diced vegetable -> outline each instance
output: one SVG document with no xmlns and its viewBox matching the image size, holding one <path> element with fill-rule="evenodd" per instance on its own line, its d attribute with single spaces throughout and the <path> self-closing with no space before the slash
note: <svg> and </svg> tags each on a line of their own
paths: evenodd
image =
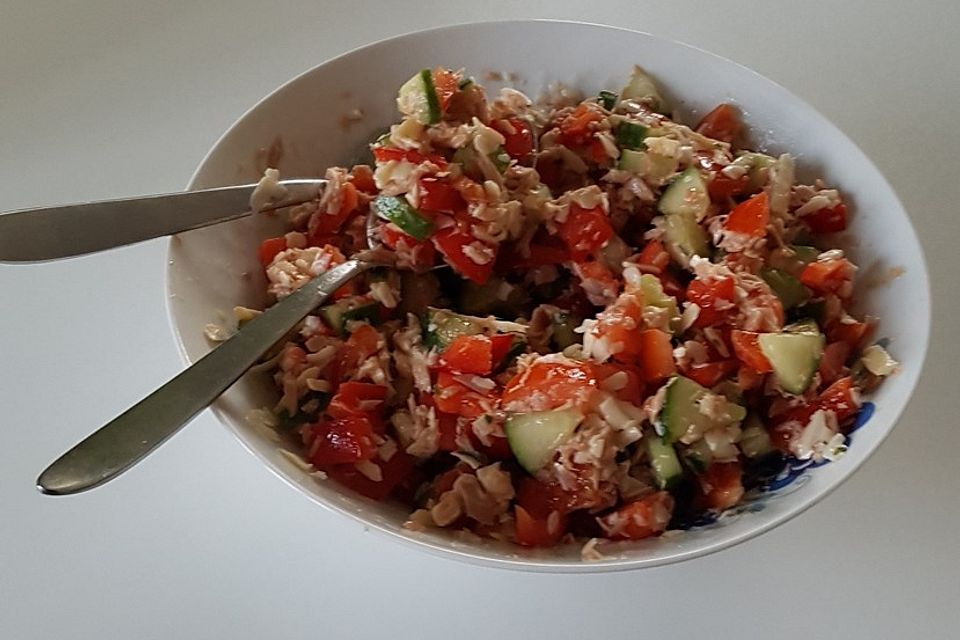
<svg viewBox="0 0 960 640">
<path fill-rule="evenodd" d="M 424 335 L 423 342 L 426 347 L 431 348 L 446 349 L 458 336 L 470 336 L 482 333 L 482 327 L 478 320 L 443 309 L 428 307 L 425 318 Z"/>
<path fill-rule="evenodd" d="M 670 334 L 658 329 L 647 329 L 640 332 L 639 338 L 641 347 L 640 352 L 640 365 L 644 381 L 652 383 L 659 382 L 673 375 L 676 371 Z"/>
<path fill-rule="evenodd" d="M 682 214 L 692 218 L 695 223 L 704 216 L 710 204 L 710 201 L 706 186 L 700 173 L 696 168 L 690 167 L 680 174 L 665 190 L 659 201 L 658 210 L 668 216 Z"/>
<path fill-rule="evenodd" d="M 331 305 L 327 305 L 319 310 L 320 315 L 332 330 L 342 335 L 347 335 L 347 323 L 353 321 L 365 321 L 373 323 L 379 322 L 381 310 L 380 304 L 366 299 L 345 299 Z"/>
<path fill-rule="evenodd" d="M 460 231 L 455 227 L 450 227 L 437 232 L 431 237 L 437 248 L 445 257 L 450 266 L 459 273 L 474 283 L 483 284 L 490 277 L 495 263 L 496 253 L 496 248 L 476 239 L 472 235 Z M 474 259 L 475 252 L 489 253 L 489 261 L 481 263 Z"/>
<path fill-rule="evenodd" d="M 783 306 L 784 310 L 788 310 L 804 302 L 809 296 L 808 292 L 799 280 L 785 271 L 774 268 L 761 268 L 760 274 L 780 300 Z"/>
<path fill-rule="evenodd" d="M 654 111 L 659 111 L 663 105 L 663 101 L 655 84 L 650 76 L 639 65 L 634 65 L 632 72 L 625 87 L 621 90 L 620 95 L 621 100 L 631 100 L 639 103 L 644 104 Z"/>
<path fill-rule="evenodd" d="M 647 134 L 647 129 L 642 125 L 628 121 L 622 121 L 616 127 L 614 131 L 616 142 L 621 149 L 636 150 L 644 149 L 644 139 Z"/>
<path fill-rule="evenodd" d="M 824 336 L 819 333 L 784 333 L 760 334 L 759 344 L 763 353 L 770 363 L 778 383 L 785 391 L 795 394 L 802 394 L 807 390 L 818 368 L 824 345 Z"/>
<path fill-rule="evenodd" d="M 258 253 L 258 257 L 261 264 L 265 268 L 271 264 L 276 255 L 283 251 L 287 248 L 287 242 L 284 236 L 266 239 L 260 245 Z"/>
<path fill-rule="evenodd" d="M 704 116 L 695 129 L 699 133 L 708 137 L 730 143 L 738 136 L 742 128 L 742 123 L 736 110 L 732 105 L 724 103 L 719 105 Z"/>
<path fill-rule="evenodd" d="M 456 372 L 483 375 L 489 374 L 493 367 L 493 346 L 489 337 L 481 335 L 461 335 L 454 338 L 443 352 L 439 362 L 441 366 Z"/>
<path fill-rule="evenodd" d="M 699 306 L 699 313 L 693 326 L 700 328 L 715 325 L 724 321 L 732 309 L 735 293 L 735 284 L 732 278 L 728 277 L 716 278 L 718 279 L 705 280 L 698 278 L 691 281 L 686 290 L 686 300 Z"/>
<path fill-rule="evenodd" d="M 724 225 L 725 230 L 755 237 L 762 237 L 766 235 L 766 227 L 769 221 L 770 212 L 767 192 L 762 192 L 735 207 L 729 215 Z"/>
<path fill-rule="evenodd" d="M 601 90 L 598 95 L 598 103 L 610 112 L 615 108 L 619 96 L 615 93 L 607 90 Z"/>
<path fill-rule="evenodd" d="M 433 79 L 433 75 L 430 69 L 422 69 L 405 83 L 400 88 L 397 99 L 397 105 L 400 112 L 415 118 L 422 124 L 429 125 L 439 123 L 441 116 L 441 110 Z"/>
<path fill-rule="evenodd" d="M 738 359 L 758 373 L 768 373 L 773 370 L 771 365 L 767 358 L 764 354 L 759 344 L 760 333 L 735 330 L 731 331 L 731 342 L 734 348 L 734 351 Z"/>
<path fill-rule="evenodd" d="M 659 424 L 658 431 L 662 430 L 664 439 L 669 442 L 676 442 L 690 432 L 694 434 L 701 434 L 712 428 L 725 426 L 741 421 L 747 414 L 743 407 L 712 393 L 697 383 L 682 376 L 676 376 L 667 383 L 665 400 L 658 420 Z M 712 411 L 706 411 L 703 402 L 708 395 Z"/>
<path fill-rule="evenodd" d="M 582 413 L 574 409 L 558 410 L 512 414 L 507 418 L 504 427 L 511 449 L 522 467 L 531 473 L 535 473 L 546 465 L 558 447 L 570 437 L 583 419 Z"/>
<path fill-rule="evenodd" d="M 430 220 L 410 205 L 405 198 L 380 195 L 373 202 L 371 206 L 379 217 L 393 223 L 408 235 L 419 241 L 427 239 L 433 233 L 434 225 Z"/>
<path fill-rule="evenodd" d="M 757 459 L 764 457 L 776 451 L 771 441 L 769 434 L 759 418 L 756 414 L 750 414 L 745 421 L 738 445 L 743 454 L 748 458 Z"/>
<path fill-rule="evenodd" d="M 665 443 L 653 433 L 645 435 L 644 439 L 652 468 L 659 488 L 668 489 L 675 487 L 681 481 L 683 473 L 673 445 Z"/>
<path fill-rule="evenodd" d="M 559 226 L 558 233 L 568 247 L 571 256 L 574 261 L 583 261 L 593 256 L 613 237 L 614 233 L 608 217 L 601 207 L 586 209 L 571 203 L 566 219 Z"/>
</svg>

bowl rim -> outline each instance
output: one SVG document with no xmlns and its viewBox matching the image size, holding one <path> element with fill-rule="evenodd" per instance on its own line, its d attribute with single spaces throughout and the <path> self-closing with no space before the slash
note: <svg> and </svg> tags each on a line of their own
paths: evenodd
<svg viewBox="0 0 960 640">
<path fill-rule="evenodd" d="M 888 437 L 911 402 L 926 362 L 931 332 L 932 300 L 929 273 L 924 250 L 912 221 L 892 186 L 870 157 L 838 127 L 815 107 L 777 82 L 738 62 L 688 43 L 643 31 L 593 22 L 558 19 L 512 19 L 460 22 L 406 32 L 367 43 L 321 61 L 280 84 L 247 109 L 229 125 L 201 159 L 184 189 L 192 190 L 206 164 L 245 119 L 278 94 L 323 66 L 332 64 L 357 52 L 399 40 L 431 34 L 476 28 L 539 23 L 579 26 L 630 33 L 667 44 L 692 50 L 738 68 L 782 93 L 784 98 L 801 105 L 821 120 L 830 133 L 853 146 L 861 155 L 867 167 L 881 177 L 889 190 L 892 205 L 896 205 L 906 222 L 911 239 L 919 249 L 916 265 L 912 267 L 922 284 L 923 309 L 913 309 L 923 336 L 918 366 L 909 371 L 904 402 L 891 414 L 885 431 L 872 445 L 861 445 L 862 458 L 841 470 L 834 483 L 797 501 L 774 518 L 737 534 L 696 548 L 657 558 L 613 558 L 599 562 L 587 562 L 579 560 L 551 560 L 533 557 L 480 555 L 461 548 L 441 544 L 423 536 L 405 535 L 309 493 L 292 481 L 242 438 L 230 419 L 216 403 L 208 407 L 218 420 L 246 450 L 261 461 L 266 469 L 311 501 L 330 511 L 344 515 L 394 542 L 427 552 L 435 556 L 493 568 L 544 573 L 601 573 L 632 570 L 674 564 L 715 553 L 760 536 L 792 520 L 832 494 L 869 460 Z M 164 288 L 167 317 L 180 357 L 187 366 L 195 362 L 189 355 L 175 317 L 171 295 L 175 235 L 166 243 Z"/>
</svg>

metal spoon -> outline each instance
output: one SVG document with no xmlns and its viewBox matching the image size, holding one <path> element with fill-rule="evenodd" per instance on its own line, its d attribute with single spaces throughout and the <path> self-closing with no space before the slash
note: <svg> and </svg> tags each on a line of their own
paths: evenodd
<svg viewBox="0 0 960 640">
<path fill-rule="evenodd" d="M 344 284 L 362 272 L 381 264 L 366 257 L 356 256 L 312 280 L 248 323 L 236 334 L 157 390 L 69 450 L 44 470 L 37 480 L 38 490 L 49 495 L 65 495 L 81 492 L 107 482 L 138 462 L 184 426 L 211 403 L 238 379 L 305 317 Z M 372 210 L 367 219 L 367 242 L 371 249 L 379 248 L 376 219 Z"/>
</svg>

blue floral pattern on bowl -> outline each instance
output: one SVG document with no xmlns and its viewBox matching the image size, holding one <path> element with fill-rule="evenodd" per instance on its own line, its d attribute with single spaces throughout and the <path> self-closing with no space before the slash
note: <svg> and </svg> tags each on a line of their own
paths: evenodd
<svg viewBox="0 0 960 640">
<path fill-rule="evenodd" d="M 699 516 L 691 522 L 680 524 L 679 528 L 689 530 L 714 527 L 729 524 L 739 518 L 742 514 L 762 511 L 770 501 L 792 494 L 809 482 L 810 470 L 829 463 L 828 459 L 816 462 L 812 459 L 800 460 L 791 456 L 784 456 L 779 459 L 779 465 L 770 472 L 764 474 L 757 485 L 747 492 L 742 502 L 732 508 L 719 513 L 708 512 Z M 865 425 L 874 414 L 875 406 L 873 402 L 864 402 L 853 424 L 846 435 L 846 445 L 850 447 L 853 437 L 853 433 Z"/>
</svg>

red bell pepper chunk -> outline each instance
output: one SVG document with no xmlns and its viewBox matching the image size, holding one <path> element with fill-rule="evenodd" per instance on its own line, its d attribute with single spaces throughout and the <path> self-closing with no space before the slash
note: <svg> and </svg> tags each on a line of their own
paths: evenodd
<svg viewBox="0 0 960 640">
<path fill-rule="evenodd" d="M 428 161 L 433 163 L 442 169 L 446 167 L 447 163 L 443 156 L 438 154 L 423 154 L 414 150 L 408 150 L 392 147 L 379 146 L 372 149 L 374 157 L 377 162 L 400 161 L 407 161 L 415 164 L 419 164 Z"/>
<path fill-rule="evenodd" d="M 503 363 L 507 355 L 513 346 L 514 342 L 514 336 L 510 334 L 498 334 L 489 337 L 491 344 L 491 356 L 492 368 L 495 369 Z"/>
<path fill-rule="evenodd" d="M 396 490 L 401 483 L 412 475 L 415 469 L 416 458 L 398 449 L 387 462 L 377 458 L 371 461 L 380 468 L 382 479 L 378 481 L 371 480 L 360 472 L 351 464 L 341 464 L 329 465 L 323 468 L 329 477 L 368 498 L 379 501 L 383 500 Z"/>
<path fill-rule="evenodd" d="M 585 144 L 592 135 L 591 124 L 603 119 L 604 115 L 599 109 L 584 103 L 579 105 L 569 114 L 560 119 L 558 124 L 560 129 L 562 142 L 567 145 L 578 145 Z"/>
<path fill-rule="evenodd" d="M 766 228 L 769 221 L 769 199 L 766 192 L 762 192 L 736 206 L 731 212 L 724 224 L 725 230 L 755 237 L 763 237 L 766 233 Z"/>
<path fill-rule="evenodd" d="M 847 343 L 842 341 L 828 343 L 824 349 L 820 361 L 818 369 L 824 384 L 830 384 L 837 380 L 841 375 L 846 361 L 850 355 L 851 349 Z"/>
<path fill-rule="evenodd" d="M 371 383 L 350 381 L 340 384 L 335 395 L 330 402 L 326 410 L 327 414 L 334 418 L 343 418 L 356 415 L 364 416 L 379 411 L 382 407 L 387 395 L 388 390 L 386 386 Z"/>
<path fill-rule="evenodd" d="M 623 540 L 627 539 L 636 540 L 658 535 L 665 530 L 671 517 L 674 506 L 674 499 L 667 491 L 660 491 L 626 504 L 610 514 L 597 518 L 600 524 L 608 534 L 611 539 Z"/>
<path fill-rule="evenodd" d="M 459 87 L 459 81 L 456 74 L 441 67 L 438 67 L 432 70 L 431 74 L 434 86 L 441 112 L 446 112 L 451 100 Z"/>
<path fill-rule="evenodd" d="M 768 373 L 773 371 L 772 365 L 762 351 L 759 344 L 760 333 L 737 330 L 731 331 L 731 340 L 735 354 L 739 360 L 759 373 Z"/>
<path fill-rule="evenodd" d="M 732 462 L 713 462 L 704 473 L 697 477 L 701 494 L 700 498 L 705 509 L 722 510 L 730 507 L 740 502 L 744 492 L 742 481 L 742 470 L 739 461 Z"/>
<path fill-rule="evenodd" d="M 814 233 L 833 233 L 843 231 L 847 228 L 847 212 L 846 207 L 842 202 L 834 207 L 821 209 L 805 216 L 801 218 Z"/>
<path fill-rule="evenodd" d="M 734 302 L 735 288 L 734 279 L 727 277 L 706 281 L 698 278 L 693 280 L 686 289 L 686 300 L 699 306 L 700 312 L 693 326 L 698 328 L 702 328 L 719 324 L 727 318 L 730 305 Z"/>
<path fill-rule="evenodd" d="M 457 189 L 448 182 L 437 178 L 422 178 L 419 183 L 419 210 L 423 211 L 453 214 L 466 209 L 466 203 Z"/>
<path fill-rule="evenodd" d="M 377 449 L 373 427 L 369 419 L 364 416 L 353 415 L 345 417 L 320 421 L 311 427 L 315 439 L 310 445 L 310 461 L 317 466 L 352 463 L 371 459 L 376 453 Z"/>
<path fill-rule="evenodd" d="M 496 399 L 492 396 L 493 390 L 489 393 L 482 393 L 458 381 L 451 372 L 442 369 L 438 374 L 437 381 L 433 398 L 438 410 L 447 413 L 471 418 L 475 418 L 486 413 L 496 405 Z"/>
<path fill-rule="evenodd" d="M 817 406 L 822 409 L 833 411 L 840 424 L 852 417 L 859 411 L 860 403 L 855 394 L 852 378 L 848 376 L 836 381 L 820 394 L 817 401 Z"/>
<path fill-rule="evenodd" d="M 697 126 L 695 130 L 705 136 L 729 143 L 733 141 L 742 129 L 742 123 L 736 110 L 732 105 L 724 103 L 719 105 L 704 116 Z"/>
<path fill-rule="evenodd" d="M 844 258 L 834 258 L 825 260 L 818 260 L 807 265 L 800 274 L 801 282 L 818 293 L 835 293 L 847 282 L 852 278 L 853 270 L 852 265 Z"/>
<path fill-rule="evenodd" d="M 505 410 L 546 410 L 556 408 L 570 401 L 576 406 L 583 407 L 589 403 L 595 392 L 597 385 L 597 374 L 592 364 L 584 362 L 576 364 L 544 363 L 535 363 L 523 371 L 519 372 L 505 385 L 502 400 Z"/>
<path fill-rule="evenodd" d="M 661 271 L 665 270 L 670 262 L 670 256 L 661 241 L 655 239 L 649 241 L 637 257 L 637 263 L 657 268 Z"/>
<path fill-rule="evenodd" d="M 524 477 L 520 482 L 517 490 L 515 512 L 515 533 L 517 543 L 524 546 L 539 547 L 546 547 L 556 545 L 567 531 L 566 497 L 556 484 L 548 484 L 531 477 Z"/>
<path fill-rule="evenodd" d="M 670 334 L 658 329 L 648 329 L 640 332 L 640 355 L 641 369 L 645 381 L 651 383 L 659 382 L 674 374 L 676 370 Z"/>
<path fill-rule="evenodd" d="M 504 150 L 510 157 L 519 161 L 525 161 L 532 153 L 534 144 L 532 131 L 529 123 L 524 120 L 516 118 L 506 119 L 507 127 L 500 121 L 494 121 L 494 128 L 504 136 L 505 141 L 503 145 Z"/>
<path fill-rule="evenodd" d="M 601 207 L 585 209 L 575 204 L 571 204 L 566 219 L 559 225 L 558 234 L 567 246 L 574 261 L 581 262 L 595 256 L 598 251 L 610 240 L 614 233 L 608 217 Z"/>
<path fill-rule="evenodd" d="M 490 338 L 482 335 L 467 336 L 463 335 L 457 337 L 449 344 L 440 357 L 440 366 L 455 372 L 483 375 L 489 374 L 493 366 L 493 346 Z"/>
<path fill-rule="evenodd" d="M 260 262 L 264 268 L 270 265 L 276 256 L 287 248 L 287 242 L 285 237 L 281 236 L 280 237 L 265 239 L 261 244 L 258 251 L 258 257 Z"/>
<path fill-rule="evenodd" d="M 714 386 L 737 371 L 739 365 L 735 360 L 730 359 L 689 365 L 684 372 L 685 376 L 703 386 L 709 388 Z"/>
<path fill-rule="evenodd" d="M 431 237 L 435 246 L 445 257 L 451 267 L 466 278 L 478 284 L 484 284 L 492 273 L 495 257 L 496 249 L 476 239 L 472 235 L 460 231 L 455 227 L 449 227 L 438 231 Z M 479 264 L 465 252 L 465 247 L 474 243 L 490 248 L 494 254 L 490 260 L 483 264 Z"/>
</svg>

